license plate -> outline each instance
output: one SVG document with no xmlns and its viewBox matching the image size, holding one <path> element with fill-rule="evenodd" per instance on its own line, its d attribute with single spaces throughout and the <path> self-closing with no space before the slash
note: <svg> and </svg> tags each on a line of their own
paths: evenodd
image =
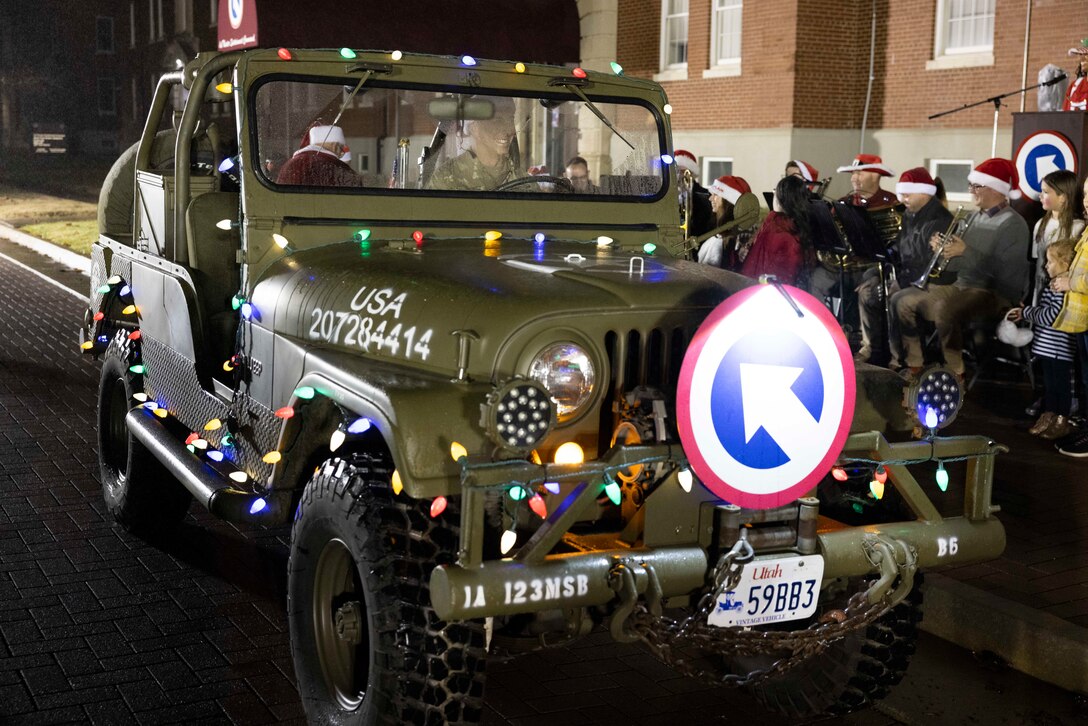
<svg viewBox="0 0 1088 726">
<path fill-rule="evenodd" d="M 761 625 L 807 618 L 816 611 L 824 566 L 822 555 L 809 556 L 758 559 L 746 564 L 736 588 L 720 594 L 716 606 L 708 618 L 708 624 L 721 627 Z"/>
</svg>

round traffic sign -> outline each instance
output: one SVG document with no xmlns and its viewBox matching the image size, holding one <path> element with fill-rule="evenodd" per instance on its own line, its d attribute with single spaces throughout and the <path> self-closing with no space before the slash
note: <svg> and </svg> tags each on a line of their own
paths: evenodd
<svg viewBox="0 0 1088 726">
<path fill-rule="evenodd" d="M 1077 174 L 1077 156 L 1075 148 L 1068 138 L 1056 131 L 1040 131 L 1030 135 L 1023 140 L 1017 150 L 1015 157 L 1015 162 L 1019 178 L 1019 188 L 1022 193 L 1032 199 L 1038 199 L 1041 191 L 1041 181 L 1049 173 L 1060 170 L 1066 170 Z"/>
<path fill-rule="evenodd" d="M 698 329 L 682 363 L 678 394 L 678 425 L 685 452 L 695 473 L 712 492 L 727 501 L 747 508 L 768 508 L 782 505 L 806 493 L 823 478 L 841 451 L 851 426 L 856 396 L 856 382 L 851 351 L 839 325 L 824 305 L 807 293 L 790 286 L 757 285 L 733 295 L 717 307 Z M 801 315 L 791 306 L 783 291 L 795 302 Z"/>
</svg>

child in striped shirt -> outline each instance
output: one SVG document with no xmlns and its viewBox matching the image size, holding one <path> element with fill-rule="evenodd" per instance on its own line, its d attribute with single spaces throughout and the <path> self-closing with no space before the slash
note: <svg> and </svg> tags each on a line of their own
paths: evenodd
<svg viewBox="0 0 1088 726">
<path fill-rule="evenodd" d="M 1038 304 L 1015 308 L 1008 313 L 1007 318 L 1014 321 L 1024 318 L 1033 324 L 1032 354 L 1041 362 L 1044 384 L 1043 412 L 1029 432 L 1050 441 L 1068 435 L 1073 429 L 1068 420 L 1072 399 L 1072 374 L 1075 357 L 1075 340 L 1073 335 L 1056 330 L 1052 326 L 1064 303 L 1065 294 L 1052 290 L 1049 283 L 1041 289 Z M 1068 275 L 1074 252 L 1073 240 L 1054 241 L 1047 249 L 1045 270 L 1050 280 Z"/>
</svg>

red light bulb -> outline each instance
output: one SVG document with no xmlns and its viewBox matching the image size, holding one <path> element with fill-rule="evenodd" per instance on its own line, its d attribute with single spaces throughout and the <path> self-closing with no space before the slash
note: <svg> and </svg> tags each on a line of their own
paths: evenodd
<svg viewBox="0 0 1088 726">
<path fill-rule="evenodd" d="M 572 75 L 577 78 L 586 78 L 587 74 L 585 70 L 580 67 L 575 67 L 572 71 Z"/>
<path fill-rule="evenodd" d="M 424 239 L 424 234 L 421 230 L 417 230 L 412 233 L 412 237 L 418 250 L 420 247 L 421 249 Z"/>
<path fill-rule="evenodd" d="M 539 494 L 535 494 L 529 501 L 529 505 L 533 512 L 543 519 L 547 518 L 547 509 L 545 501 Z"/>
<path fill-rule="evenodd" d="M 447 500 L 444 496 L 440 496 L 434 499 L 430 507 L 430 515 L 433 519 L 438 516 L 446 509 L 447 504 Z"/>
<path fill-rule="evenodd" d="M 93 320 L 97 322 L 103 320 L 105 316 L 103 312 L 99 312 L 95 313 L 93 317 Z"/>
<path fill-rule="evenodd" d="M 831 471 L 832 475 L 835 480 L 843 482 L 848 480 L 848 476 L 845 470 L 841 467 L 833 467 Z"/>
<path fill-rule="evenodd" d="M 286 48 L 282 47 L 278 49 L 277 54 L 282 60 L 288 61 L 292 60 L 292 55 L 290 51 Z"/>
</svg>

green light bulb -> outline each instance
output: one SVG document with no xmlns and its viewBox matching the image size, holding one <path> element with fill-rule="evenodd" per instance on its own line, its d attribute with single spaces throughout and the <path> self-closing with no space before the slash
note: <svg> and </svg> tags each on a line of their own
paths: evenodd
<svg viewBox="0 0 1088 726">
<path fill-rule="evenodd" d="M 100 286 L 96 291 L 101 294 L 105 294 L 110 292 L 111 288 L 108 284 Z"/>
<path fill-rule="evenodd" d="M 305 400 L 313 399 L 316 394 L 316 390 L 312 387 L 308 386 L 302 386 L 295 389 L 293 393 L 297 397 L 301 399 L 307 399 Z"/>
<path fill-rule="evenodd" d="M 344 47 L 339 50 L 340 54 L 343 58 L 348 59 L 352 59 L 356 58 L 356 53 L 352 49 Z"/>
<path fill-rule="evenodd" d="M 643 250 L 646 254 L 650 255 L 654 254 L 657 248 L 656 244 L 649 242 L 644 245 Z"/>
<path fill-rule="evenodd" d="M 613 481 L 609 481 L 604 488 L 604 491 L 613 504 L 618 506 L 622 500 L 622 493 L 618 484 Z"/>
<path fill-rule="evenodd" d="M 526 492 L 524 488 L 520 486 L 513 486 L 508 492 L 511 499 L 515 501 L 520 501 L 526 497 Z"/>
<path fill-rule="evenodd" d="M 938 462 L 938 467 L 935 478 L 938 488 L 943 492 L 947 491 L 949 480 L 949 476 L 947 471 L 944 467 L 942 462 Z"/>
</svg>

